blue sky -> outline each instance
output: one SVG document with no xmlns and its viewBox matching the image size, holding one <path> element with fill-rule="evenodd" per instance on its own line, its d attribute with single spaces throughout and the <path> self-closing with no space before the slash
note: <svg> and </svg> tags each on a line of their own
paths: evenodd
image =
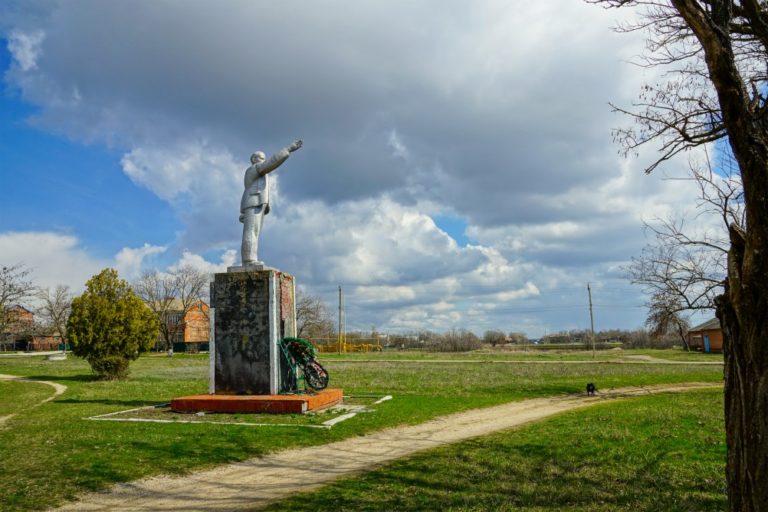
<svg viewBox="0 0 768 512">
<path fill-rule="evenodd" d="M 35 127 L 33 120 L 39 109 L 25 102 L 13 86 L 6 85 L 0 98 L 0 152 L 2 156 L 2 186 L 0 193 L 4 214 L 0 219 L 0 231 L 52 231 L 66 233 L 76 233 L 84 245 L 88 246 L 96 257 L 110 258 L 123 247 L 163 241 L 173 237 L 178 224 L 170 207 L 147 190 L 135 186 L 120 168 L 121 150 L 100 144 L 83 144 Z M 0 69 L 3 75 L 8 71 L 11 61 L 6 40 L 0 40 Z M 61 169 L 76 170 L 62 174 Z"/>
<path fill-rule="evenodd" d="M 579 2 L 394 2 L 367 4 L 337 0 L 320 5 L 232 1 L 224 11 L 210 2 L 173 3 L 77 0 L 16 2 L 0 18 L 0 63 L 3 79 L 0 113 L 0 264 L 26 263 L 41 286 L 67 283 L 76 290 L 103 266 L 114 266 L 129 280 L 146 270 L 189 264 L 213 273 L 239 261 L 238 203 L 249 154 L 258 149 L 270 154 L 300 137 L 306 144 L 275 173 L 272 212 L 266 219 L 259 255 L 266 263 L 296 275 L 301 287 L 333 303 L 339 284 L 347 290 L 348 327 L 397 331 L 452 328 L 517 330 L 537 337 L 545 332 L 589 327 L 585 284 L 593 285 L 597 328 L 636 328 L 644 322 L 643 294 L 628 283 L 622 270 L 646 243 L 641 223 L 691 209 L 696 192 L 690 182 L 661 178 L 684 175 L 689 154 L 649 178 L 642 171 L 651 154 L 628 160 L 617 156 L 610 129 L 627 121 L 611 114 L 608 101 L 627 105 L 651 74 L 625 62 L 642 49 L 642 38 L 611 32 L 617 14 Z"/>
</svg>

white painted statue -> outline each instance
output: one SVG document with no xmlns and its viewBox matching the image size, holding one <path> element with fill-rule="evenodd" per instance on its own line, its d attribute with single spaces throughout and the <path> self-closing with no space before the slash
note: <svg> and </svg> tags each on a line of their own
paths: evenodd
<svg viewBox="0 0 768 512">
<path fill-rule="evenodd" d="M 252 165 L 246 170 L 244 180 L 244 191 L 241 202 L 240 209 L 241 214 L 239 219 L 243 224 L 243 233 L 241 250 L 242 266 L 262 265 L 257 258 L 259 236 L 262 228 L 264 216 L 270 212 L 269 199 L 269 178 L 268 174 L 277 169 L 289 157 L 291 153 L 301 148 L 303 144 L 302 140 L 297 140 L 286 148 L 280 150 L 267 161 L 264 152 L 258 151 L 252 154 L 250 160 Z"/>
</svg>

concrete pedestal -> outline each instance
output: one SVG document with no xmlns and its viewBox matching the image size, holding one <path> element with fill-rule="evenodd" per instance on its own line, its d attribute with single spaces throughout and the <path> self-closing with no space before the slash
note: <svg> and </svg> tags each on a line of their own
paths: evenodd
<svg viewBox="0 0 768 512">
<path fill-rule="evenodd" d="M 171 403 L 171 409 L 176 412 L 193 413 L 199 412 L 222 413 L 259 413 L 282 414 L 299 414 L 322 409 L 341 403 L 343 398 L 341 389 L 326 389 L 313 394 L 289 395 L 254 395 L 250 396 L 238 395 L 199 395 L 182 397 L 173 399 Z"/>
<path fill-rule="evenodd" d="M 286 336 L 295 336 L 296 329 L 295 312 L 295 286 L 293 277 L 274 269 L 259 270 L 243 270 L 215 274 L 211 289 L 211 300 L 214 311 L 214 332 L 213 371 L 215 395 L 274 395 L 295 390 L 295 382 L 290 382 L 290 375 L 279 345 L 281 339 Z"/>
</svg>

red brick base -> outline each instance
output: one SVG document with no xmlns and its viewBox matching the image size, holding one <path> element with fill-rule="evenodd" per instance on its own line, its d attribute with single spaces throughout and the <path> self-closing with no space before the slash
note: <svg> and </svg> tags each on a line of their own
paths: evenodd
<svg viewBox="0 0 768 512">
<path fill-rule="evenodd" d="M 342 399 L 342 389 L 326 389 L 314 394 L 278 395 L 199 395 L 174 398 L 171 403 L 171 409 L 176 412 L 208 412 L 231 413 L 263 413 L 284 414 L 303 413 L 309 411 L 321 409 L 341 403 Z"/>
</svg>

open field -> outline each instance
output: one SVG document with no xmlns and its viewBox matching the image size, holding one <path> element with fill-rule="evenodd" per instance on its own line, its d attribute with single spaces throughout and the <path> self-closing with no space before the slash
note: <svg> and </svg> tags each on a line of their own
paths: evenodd
<svg viewBox="0 0 768 512">
<path fill-rule="evenodd" d="M 37 509 L 52 506 L 87 490 L 98 490 L 109 484 L 155 474 L 180 474 L 218 464 L 244 459 L 284 448 L 322 444 L 391 426 L 420 423 L 439 415 L 521 399 L 582 392 L 585 382 L 595 381 L 601 389 L 623 386 L 686 382 L 722 382 L 722 370 L 718 365 L 610 364 L 551 365 L 462 363 L 418 365 L 411 362 L 363 362 L 348 356 L 322 357 L 331 374 L 331 386 L 344 388 L 346 394 L 394 395 L 394 399 L 376 406 L 375 412 L 360 415 L 329 430 L 268 427 L 249 429 L 218 424 L 166 424 L 93 422 L 82 418 L 131 408 L 164 403 L 175 396 L 206 392 L 207 356 L 143 357 L 132 365 L 132 376 L 127 382 L 102 382 L 93 380 L 86 363 L 74 358 L 59 363 L 38 358 L 0 358 L 0 372 L 66 384 L 69 390 L 55 400 L 25 412 L 15 405 L 17 395 L 0 394 L 0 409 L 20 412 L 0 430 L 0 455 L 4 462 L 0 480 L 0 507 L 5 510 Z M 32 393 L 28 401 L 36 401 L 41 385 L 32 383 L 20 383 L 19 393 Z M 378 355 L 381 360 L 391 355 L 387 353 Z"/>
<path fill-rule="evenodd" d="M 288 510 L 302 511 L 335 510 L 375 511 L 383 510 L 526 511 L 557 510 L 582 511 L 722 511 L 726 504 L 724 468 L 725 446 L 721 390 L 711 390 L 643 397 L 567 413 L 542 422 L 424 452 L 392 463 L 357 477 L 340 480 L 315 492 L 296 495 L 266 508 L 273 511 Z"/>
<path fill-rule="evenodd" d="M 411 350 L 387 350 L 381 353 L 346 353 L 342 354 L 328 353 L 320 354 L 323 360 L 347 360 L 351 361 L 372 360 L 440 360 L 497 361 L 589 361 L 628 363 L 663 361 L 684 362 L 694 364 L 723 364 L 723 355 L 715 353 L 688 352 L 678 349 L 639 349 L 625 350 L 620 348 L 595 351 L 594 359 L 591 350 L 541 349 L 537 347 L 525 348 L 521 346 L 491 348 L 465 353 L 452 353 Z"/>
</svg>

